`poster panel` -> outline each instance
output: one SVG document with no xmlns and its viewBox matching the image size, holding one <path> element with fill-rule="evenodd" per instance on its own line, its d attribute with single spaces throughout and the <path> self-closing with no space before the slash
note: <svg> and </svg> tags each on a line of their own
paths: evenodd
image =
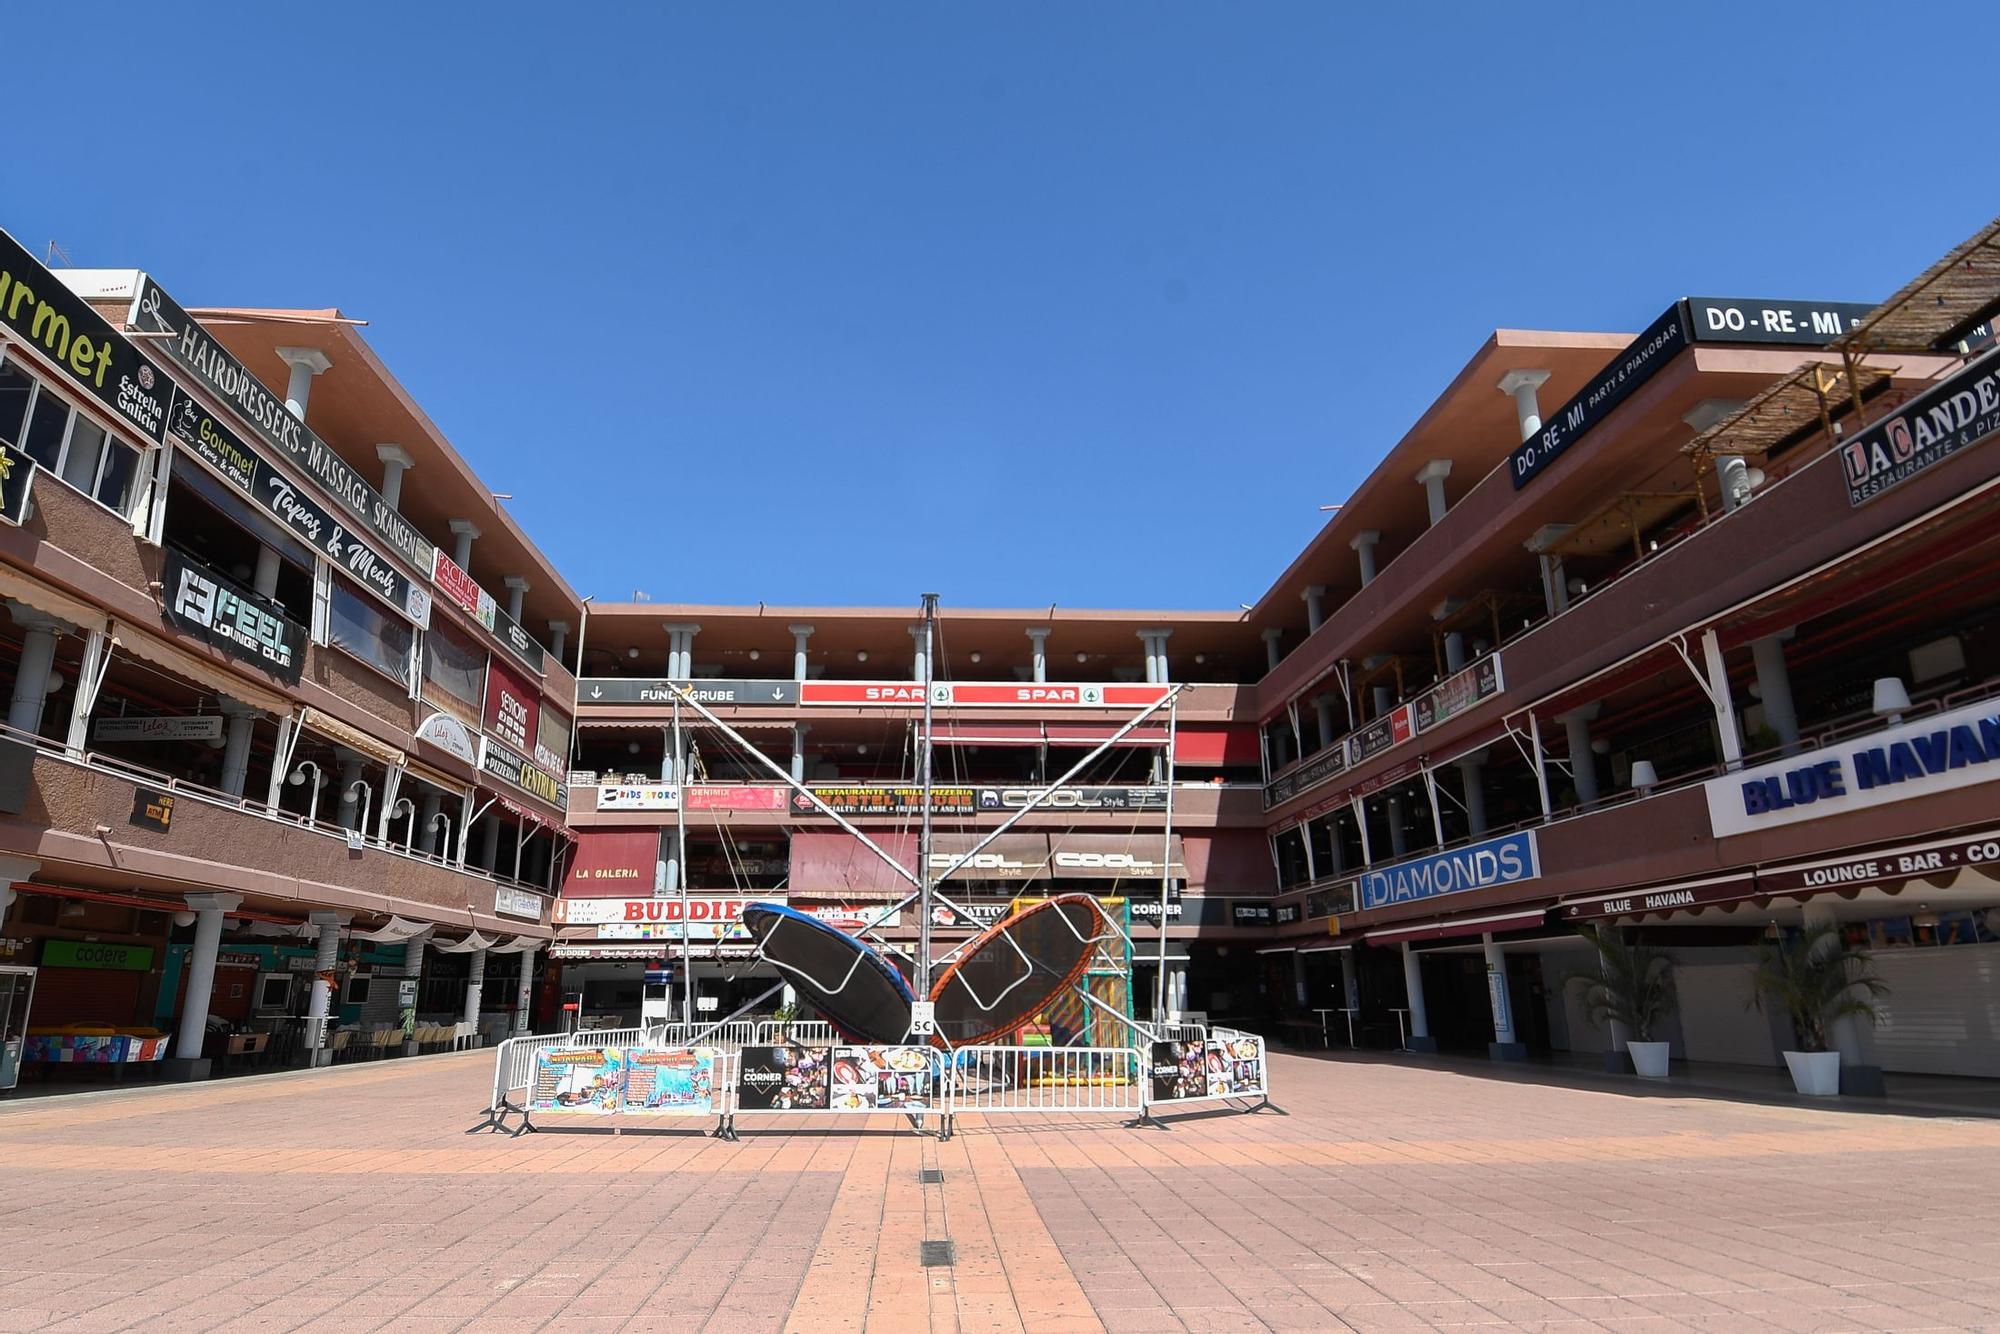
<svg viewBox="0 0 2000 1334">
<path fill-rule="evenodd" d="M 832 1111 L 863 1111 L 874 1110 L 919 1111 L 934 1108 L 938 1083 L 938 1054 L 930 1048 L 911 1046 L 872 1047 L 862 1046 L 841 1046 L 833 1048 L 831 1073 Z"/>
<path fill-rule="evenodd" d="M 1260 1096 L 1266 1093 L 1265 1054 L 1262 1038 L 1245 1034 L 1226 1039 L 1211 1039 L 1206 1044 L 1207 1085 L 1209 1097 Z"/>
<path fill-rule="evenodd" d="M 530 1094 L 529 1110 L 602 1114 L 616 1114 L 623 1107 L 625 1084 L 625 1063 L 623 1050 L 615 1047 L 550 1048 L 537 1053 L 535 1075 Z"/>
<path fill-rule="evenodd" d="M 741 1052 L 735 1108 L 743 1112 L 776 1111 L 825 1111 L 830 1105 L 830 1049 L 786 1045 L 746 1047 Z"/>
<path fill-rule="evenodd" d="M 1149 1069 L 1149 1103 L 1187 1102 L 1211 1099 L 1266 1095 L 1267 1091 L 1264 1039 L 1254 1035 L 1238 1034 L 1231 1038 L 1152 1042 Z"/>
<path fill-rule="evenodd" d="M 1149 1103 L 1191 1100 L 1206 1096 L 1205 1044 L 1199 1040 L 1183 1041 L 1154 1041 L 1151 1046 Z"/>
<path fill-rule="evenodd" d="M 629 1114 L 678 1114 L 703 1115 L 718 1112 L 715 1083 L 717 1049 L 706 1047 L 675 1047 L 649 1050 L 627 1050 L 625 1057 L 626 1091 L 623 1111 Z"/>
</svg>

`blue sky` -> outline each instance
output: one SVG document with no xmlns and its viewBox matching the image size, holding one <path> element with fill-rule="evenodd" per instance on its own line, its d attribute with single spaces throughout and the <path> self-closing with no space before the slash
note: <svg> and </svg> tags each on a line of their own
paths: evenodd
<svg viewBox="0 0 2000 1334">
<path fill-rule="evenodd" d="M 144 266 L 185 304 L 335 305 L 368 321 L 371 342 L 583 594 L 699 602 L 904 603 L 933 588 L 951 605 L 1232 606 L 1255 598 L 1495 326 L 1636 330 L 1682 293 L 1875 300 L 2000 209 L 1987 134 L 2000 6 L 1532 6 L 848 4 L 463 8 L 408 4 L 135 8 L 116 15 L 116 51 L 96 46 L 60 6 L 10 20 L 43 27 L 10 62 L 0 223 L 37 253 L 54 237 L 81 266 Z"/>
</svg>

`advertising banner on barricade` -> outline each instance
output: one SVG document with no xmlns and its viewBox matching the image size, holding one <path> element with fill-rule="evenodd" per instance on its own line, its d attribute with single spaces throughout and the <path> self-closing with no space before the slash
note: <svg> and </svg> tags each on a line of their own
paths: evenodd
<svg viewBox="0 0 2000 1334">
<path fill-rule="evenodd" d="M 1264 1098 L 1268 1092 L 1264 1039 L 1250 1034 L 1233 1033 L 1201 1040 L 1151 1042 L 1148 1075 L 1148 1105 L 1246 1097 Z"/>
<path fill-rule="evenodd" d="M 722 1097 L 717 1085 L 718 1051 L 709 1047 L 675 1047 L 652 1050 L 628 1049 L 625 1057 L 626 1085 L 624 1112 L 637 1115 L 710 1115 L 722 1112 Z"/>
<path fill-rule="evenodd" d="M 625 1097 L 625 1053 L 618 1047 L 551 1048 L 536 1053 L 536 1066 L 529 1094 L 528 1111 L 615 1114 L 622 1110 Z"/>
<path fill-rule="evenodd" d="M 830 1049 L 787 1045 L 747 1047 L 741 1052 L 735 1103 L 736 1110 L 750 1112 L 829 1111 L 831 1100 Z"/>
<path fill-rule="evenodd" d="M 831 1071 L 831 1111 L 919 1111 L 932 1109 L 936 1105 L 940 1054 L 930 1048 L 910 1046 L 880 1047 L 840 1046 L 833 1048 Z"/>
</svg>

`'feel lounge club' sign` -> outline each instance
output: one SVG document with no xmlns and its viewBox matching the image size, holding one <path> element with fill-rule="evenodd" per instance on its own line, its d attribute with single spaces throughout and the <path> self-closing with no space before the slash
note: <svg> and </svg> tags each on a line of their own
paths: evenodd
<svg viewBox="0 0 2000 1334">
<path fill-rule="evenodd" d="M 1837 816 L 1848 812 L 2000 779 L 2000 710 L 1990 701 L 1910 722 L 1867 737 L 1800 754 L 1707 782 L 1705 790 L 1713 832 L 1722 838 L 1776 826 Z"/>
</svg>

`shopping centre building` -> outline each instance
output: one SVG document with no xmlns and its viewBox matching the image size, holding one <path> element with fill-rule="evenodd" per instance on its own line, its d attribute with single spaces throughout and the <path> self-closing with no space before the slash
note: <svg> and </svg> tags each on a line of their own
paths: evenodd
<svg viewBox="0 0 2000 1334">
<path fill-rule="evenodd" d="M 581 600 L 338 312 L 180 307 L 148 272 L 46 269 L 10 241 L 0 257 L 3 662 L 12 700 L 0 766 L 0 986 L 28 994 L 26 1067 L 165 1056 L 178 1070 L 404 1051 L 566 1023 L 631 1022 L 692 995 L 719 1016 L 780 981 L 736 925 L 744 903 L 778 898 L 853 930 L 878 916 L 892 950 L 918 947 L 903 880 L 853 836 L 855 829 L 914 872 L 926 813 L 947 898 L 930 923 L 946 949 L 1024 900 L 1072 890 L 1098 895 L 1130 935 L 1130 1005 L 1232 1017 L 1294 1038 L 1517 1055 L 1607 1050 L 1563 980 L 1595 959 L 1576 927 L 1601 924 L 1673 950 L 1678 1005 L 1665 1033 L 1679 1058 L 1775 1065 L 1793 1036 L 1747 1004 L 1757 942 L 1820 920 L 1871 946 L 1890 991 L 1878 1022 L 1836 1031 L 1855 1089 L 1887 1070 L 2000 1076 L 2000 716 L 2000 465 L 2000 365 L 1983 322 L 2000 306 L 2000 231 L 1988 227 L 1886 301 L 1674 299 L 1639 335 L 1496 331 L 1253 607 L 1233 612 L 943 609 L 931 634 L 911 609 Z M 916 778 L 927 749 L 935 769 L 928 813 Z"/>
</svg>

